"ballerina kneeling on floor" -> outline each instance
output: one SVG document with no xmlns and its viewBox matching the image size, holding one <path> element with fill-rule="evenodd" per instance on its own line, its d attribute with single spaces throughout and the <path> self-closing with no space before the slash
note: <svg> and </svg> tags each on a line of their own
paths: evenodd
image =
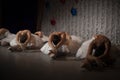
<svg viewBox="0 0 120 80">
<path fill-rule="evenodd" d="M 11 44 L 9 44 L 12 39 L 15 38 L 15 34 L 11 33 L 8 29 L 4 28 L 0 28 L 0 45 L 3 46 L 9 46 Z"/>
<path fill-rule="evenodd" d="M 28 30 L 23 30 L 19 31 L 16 35 L 16 37 L 10 42 L 10 46 L 12 46 L 8 48 L 9 50 L 14 51 L 22 51 L 26 49 L 36 49 L 42 47 L 43 43 L 42 39 L 39 37 L 40 35 L 39 33 L 39 36 L 34 34 L 33 34 Z"/>
<path fill-rule="evenodd" d="M 80 46 L 81 42 L 80 39 L 74 36 L 73 35 L 74 38 L 71 37 L 73 36 L 71 36 L 66 32 L 54 32 L 49 35 L 49 39 L 47 43 L 40 49 L 42 53 L 43 52 L 45 54 L 51 55 L 49 56 L 53 58 L 54 58 L 63 54 L 74 53 L 75 54 L 77 50 Z"/>
</svg>

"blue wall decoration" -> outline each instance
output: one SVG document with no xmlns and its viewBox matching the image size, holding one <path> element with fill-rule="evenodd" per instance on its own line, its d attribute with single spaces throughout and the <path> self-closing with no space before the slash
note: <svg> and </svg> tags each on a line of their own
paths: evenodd
<svg viewBox="0 0 120 80">
<path fill-rule="evenodd" d="M 71 10 L 71 14 L 74 16 L 76 16 L 77 15 L 77 11 L 75 7 L 74 9 L 72 6 Z"/>
</svg>

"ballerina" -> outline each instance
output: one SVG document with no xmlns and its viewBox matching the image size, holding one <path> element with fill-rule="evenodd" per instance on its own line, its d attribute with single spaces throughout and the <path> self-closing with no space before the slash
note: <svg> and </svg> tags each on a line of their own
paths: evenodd
<svg viewBox="0 0 120 80">
<path fill-rule="evenodd" d="M 17 50 L 20 51 L 27 49 L 36 49 L 42 47 L 43 43 L 43 42 L 39 36 L 33 34 L 28 30 L 22 30 L 18 32 L 17 31 L 16 37 L 10 42 L 10 46 L 12 47 L 8 48 L 9 50 L 14 51 L 14 50 L 17 51 Z"/>
<path fill-rule="evenodd" d="M 90 65 L 95 62 L 97 66 L 103 66 L 111 64 L 112 60 L 111 56 L 110 55 L 111 44 L 110 40 L 105 36 L 100 34 L 93 37 L 93 38 L 89 40 L 84 43 L 85 45 L 81 46 L 79 50 L 78 51 L 76 57 L 77 55 L 77 58 L 79 53 L 79 57 L 84 58 L 85 58 L 82 65 L 80 66 L 82 67 L 86 67 L 89 63 Z M 84 46 L 86 45 L 87 47 Z"/>
<path fill-rule="evenodd" d="M 77 49 L 79 48 L 80 44 L 77 43 L 78 40 L 73 39 L 75 38 L 71 39 L 73 38 L 66 32 L 54 32 L 50 34 L 49 37 L 48 43 L 45 44 L 40 50 L 45 54 L 51 55 L 49 56 L 52 57 L 56 57 L 54 56 L 59 55 L 63 53 L 69 54 L 67 53 L 76 53 Z"/>
<path fill-rule="evenodd" d="M 66 35 L 67 37 L 68 35 L 67 36 L 65 32 L 53 32 L 49 35 L 49 39 L 48 42 L 40 49 L 41 53 L 42 51 L 43 53 L 48 55 L 52 58 L 56 57 L 57 53 L 61 53 L 59 52 L 64 53 L 64 52 L 68 53 L 69 52 L 66 48 L 66 52 L 64 47 L 67 47 L 65 46 L 67 43 Z"/>
</svg>

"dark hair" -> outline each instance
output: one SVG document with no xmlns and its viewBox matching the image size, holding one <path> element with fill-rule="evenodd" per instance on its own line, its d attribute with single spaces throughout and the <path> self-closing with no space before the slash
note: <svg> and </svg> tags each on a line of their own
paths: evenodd
<svg viewBox="0 0 120 80">
<path fill-rule="evenodd" d="M 53 43 L 56 45 L 60 42 L 61 38 L 59 35 L 53 35 L 54 39 L 53 37 Z"/>
<path fill-rule="evenodd" d="M 24 43 L 27 39 L 27 37 L 28 39 L 27 34 L 24 34 L 20 36 L 20 43 Z"/>
</svg>

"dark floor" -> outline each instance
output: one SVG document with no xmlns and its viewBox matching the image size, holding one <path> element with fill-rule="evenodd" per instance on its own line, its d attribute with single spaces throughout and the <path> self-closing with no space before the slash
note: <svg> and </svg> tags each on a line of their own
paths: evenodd
<svg viewBox="0 0 120 80">
<path fill-rule="evenodd" d="M 23 52 L 12 52 L 8 51 L 6 47 L 0 47 L 0 73 L 2 73 L 0 78 L 1 78 L 0 80 L 86 80 L 90 79 L 91 80 L 120 80 L 120 56 L 118 51 L 115 51 L 115 53 L 118 58 L 114 66 L 114 67 L 107 68 L 102 71 L 92 71 L 84 70 L 80 68 L 80 61 L 77 60 L 67 59 L 66 58 L 58 60 L 52 60 L 46 55 L 45 55 L 38 51 L 33 51 L 31 50 Z"/>
</svg>

